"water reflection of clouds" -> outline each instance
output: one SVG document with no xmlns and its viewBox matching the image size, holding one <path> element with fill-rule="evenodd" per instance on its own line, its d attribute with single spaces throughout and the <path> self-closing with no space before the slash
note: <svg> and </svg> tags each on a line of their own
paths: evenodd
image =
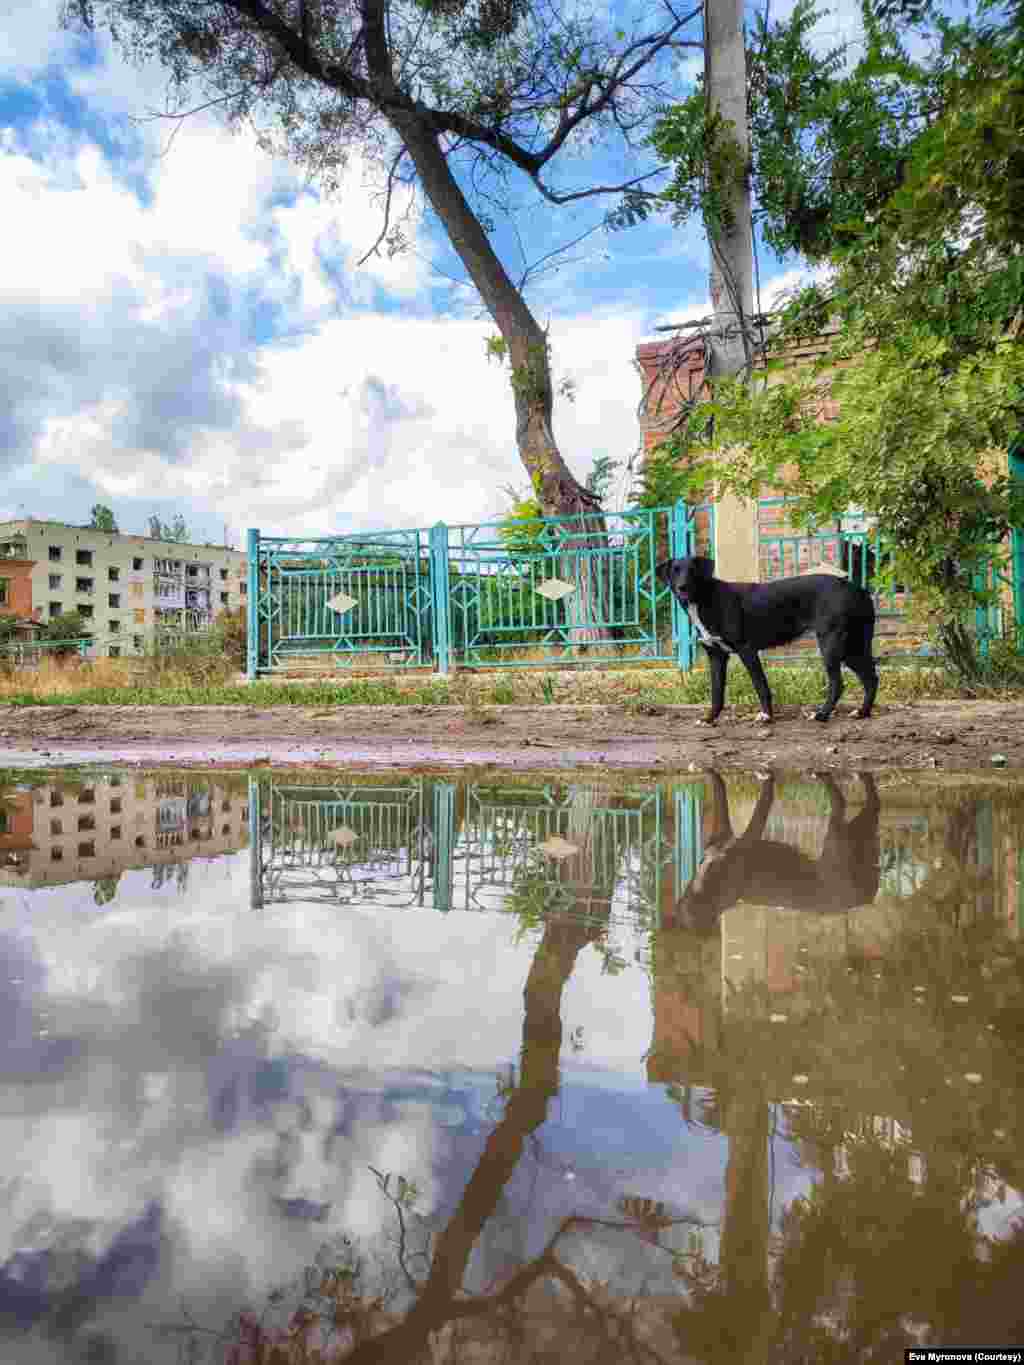
<svg viewBox="0 0 1024 1365">
<path fill-rule="evenodd" d="M 323 1238 L 345 1231 L 373 1240 L 383 1235 L 388 1211 L 368 1166 L 401 1172 L 418 1184 L 427 1212 L 440 1197 L 436 1173 L 450 1166 L 451 1100 L 408 1097 L 395 1103 L 363 1093 L 345 1101 L 339 1072 L 480 1067 L 486 1092 L 496 1061 L 515 1062 L 522 1042 L 522 986 L 535 946 L 512 943 L 511 922 L 489 916 L 384 915 L 313 905 L 248 909 L 245 859 L 234 859 L 231 880 L 212 880 L 201 895 L 175 899 L 133 877 L 110 906 L 62 909 L 55 891 L 42 892 L 46 905 L 3 906 L 5 974 L 19 982 L 0 1051 L 21 1117 L 0 1120 L 9 1174 L 0 1256 L 18 1274 L 26 1229 L 43 1221 L 57 1240 L 78 1226 L 78 1249 L 92 1259 L 88 1282 L 100 1297 L 106 1253 L 157 1199 L 173 1247 L 173 1290 L 210 1296 L 224 1264 L 234 1264 L 247 1293 L 260 1294 L 307 1263 Z M 566 995 L 567 1016 L 584 1031 L 588 1055 L 613 1066 L 627 1058 L 638 1080 L 648 1033 L 645 979 L 639 972 L 602 980 L 600 958 L 590 951 Z M 10 1067 L 19 1047 L 43 1045 L 31 1033 L 38 1008 L 44 1008 L 55 1032 L 72 1035 L 77 1051 L 51 1079 L 37 1071 L 28 1093 L 21 1087 L 26 1067 Z M 667 1135 L 655 1164 L 672 1163 Z M 650 1180 L 650 1152 L 639 1162 Z M 485 1132 L 480 1097 L 477 1132 Z M 568 1209 L 581 1195 L 567 1189 Z"/>
<path fill-rule="evenodd" d="M 495 1097 L 495 1073 L 521 1064 L 525 983 L 536 963 L 542 926 L 515 943 L 515 916 L 293 901 L 252 908 L 248 852 L 206 864 L 184 894 L 139 872 L 123 873 L 114 901 L 98 907 L 82 884 L 0 896 L 0 1141 L 6 1160 L 0 1200 L 0 1307 L 25 1320 L 52 1319 L 67 1279 L 142 1350 L 150 1340 L 145 1324 L 184 1293 L 199 1315 L 265 1291 L 303 1270 L 323 1242 L 344 1233 L 384 1249 L 393 1221 L 371 1170 L 399 1172 L 419 1186 L 423 1211 L 451 1212 L 505 1108 Z M 613 935 L 625 969 L 611 975 L 598 945 L 580 946 L 553 1003 L 562 1033 L 562 1085 L 503 1192 L 515 1235 L 493 1228 L 481 1243 L 482 1265 L 539 1251 L 558 1218 L 583 1211 L 601 1215 L 637 1194 L 718 1224 L 729 1140 L 715 1131 L 688 1129 L 666 1087 L 647 1081 L 653 1002 L 659 990 L 666 1040 L 688 1039 L 690 1001 L 668 963 L 696 942 L 665 930 L 657 969 L 639 922 L 619 921 Z M 783 1207 L 818 1178 L 812 1166 L 798 1167 L 783 1131 L 771 1144 L 775 1227 Z M 580 1265 L 607 1277 L 622 1266 L 622 1237 L 590 1231 L 572 1240 Z M 1020 1198 L 1011 1190 L 1008 1202 L 982 1211 L 981 1228 L 1003 1236 Z M 824 816 L 804 812 L 797 830 L 812 856 L 820 857 Z M 730 942 L 755 964 L 763 946 L 752 932 Z M 794 832 L 780 817 L 768 832 L 777 844 Z M 715 1259 L 719 1233 L 705 1233 L 704 1250 Z M 713 963 L 709 980 L 722 991 L 723 962 Z M 650 1286 L 654 1272 L 646 1263 L 635 1274 Z"/>
</svg>

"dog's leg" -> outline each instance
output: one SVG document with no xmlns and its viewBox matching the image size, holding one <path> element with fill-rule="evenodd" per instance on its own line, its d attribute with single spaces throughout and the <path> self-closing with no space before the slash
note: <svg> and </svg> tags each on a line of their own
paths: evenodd
<svg viewBox="0 0 1024 1365">
<path fill-rule="evenodd" d="M 878 688 L 878 676 L 874 661 L 870 652 L 862 656 L 854 657 L 848 657 L 843 661 L 856 674 L 864 689 L 864 700 L 862 706 L 854 713 L 854 717 L 860 719 L 869 718 L 873 707 Z"/>
<path fill-rule="evenodd" d="M 697 724 L 715 725 L 724 705 L 727 666 L 729 657 L 726 651 L 713 646 L 705 646 L 708 657 L 711 694 L 711 707 L 706 717 Z"/>
<path fill-rule="evenodd" d="M 761 785 L 756 804 L 743 836 L 744 842 L 760 842 L 764 837 L 765 829 L 775 798 L 775 781 L 773 772 L 759 774 Z"/>
<path fill-rule="evenodd" d="M 706 848 L 731 841 L 734 837 L 729 810 L 727 789 L 720 773 L 714 769 L 710 769 L 706 774 L 711 790 L 711 798 L 705 842 Z"/>
<path fill-rule="evenodd" d="M 842 642 L 831 635 L 827 636 L 818 635 L 819 645 L 828 683 L 826 701 L 814 712 L 813 719 L 823 723 L 829 720 L 840 698 L 843 688 L 841 659 L 843 655 Z"/>
<path fill-rule="evenodd" d="M 758 723 L 767 724 L 773 720 L 773 704 L 768 682 L 756 650 L 748 647 L 737 651 L 740 658 L 747 670 L 761 704 L 761 711 L 757 718 Z"/>
</svg>

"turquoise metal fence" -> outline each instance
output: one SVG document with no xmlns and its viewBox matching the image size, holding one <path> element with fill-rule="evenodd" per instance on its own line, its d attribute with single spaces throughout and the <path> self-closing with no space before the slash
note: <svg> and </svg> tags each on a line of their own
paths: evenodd
<svg viewBox="0 0 1024 1365">
<path fill-rule="evenodd" d="M 1018 649 L 1024 649 L 1024 528 L 1018 527 L 1011 532 L 1011 566 L 1014 617 Z M 1011 446 L 1008 457 L 1008 466 L 1011 477 L 1024 485 L 1024 435 Z"/>
<path fill-rule="evenodd" d="M 661 660 L 690 668 L 696 652 L 689 618 L 653 572 L 661 555 L 682 556 L 713 543 L 713 508 L 678 502 L 671 507 L 631 509 L 597 516 L 545 517 L 529 522 L 472 523 L 305 539 L 263 537 L 257 529 L 248 533 L 248 675 L 253 679 L 302 666 L 420 668 L 446 675 L 454 668 L 495 668 L 569 663 L 590 666 L 624 659 Z"/>
<path fill-rule="evenodd" d="M 701 861 L 703 781 L 628 789 L 615 795 L 576 785 L 529 790 L 417 777 L 392 782 L 316 788 L 267 778 L 250 778 L 251 904 L 255 910 L 275 903 L 322 900 L 338 904 L 373 903 L 378 908 L 517 913 L 525 926 L 551 915 L 649 929 L 657 926 L 693 877 Z"/>
<path fill-rule="evenodd" d="M 878 617 L 902 618 L 908 596 L 901 586 L 880 587 L 877 582 L 879 572 L 884 569 L 886 553 L 884 539 L 876 526 L 863 530 L 844 530 L 837 526 L 829 531 L 807 532 L 788 531 L 770 535 L 761 530 L 765 511 L 773 521 L 782 521 L 789 497 L 762 498 L 759 503 L 759 553 L 761 582 L 811 572 L 819 566 L 826 569 L 842 570 L 850 580 L 872 592 Z"/>
<path fill-rule="evenodd" d="M 5 660 L 17 667 L 37 667 L 43 658 L 76 655 L 82 659 L 89 658 L 93 645 L 92 638 L 79 638 L 74 640 L 52 641 L 13 641 L 0 646 L 0 660 Z"/>
<path fill-rule="evenodd" d="M 840 529 L 819 533 L 764 534 L 759 528 L 761 581 L 807 572 L 818 564 L 843 569 L 852 581 L 872 592 L 879 618 L 902 619 L 910 596 L 901 585 L 878 586 L 879 573 L 885 569 L 886 543 L 877 527 L 854 531 Z M 992 602 L 975 610 L 975 632 L 982 655 L 987 654 L 990 640 L 1003 637 L 1007 629 L 1002 590 L 1009 586 L 1018 647 L 1024 647 L 1024 529 L 1011 531 L 1009 561 L 1004 570 L 993 564 L 975 576 L 975 588 L 993 593 Z M 1009 467 L 1012 475 L 1024 481 L 1024 443 L 1009 450 Z M 788 498 L 780 497 L 762 499 L 759 507 L 768 509 L 769 518 L 780 518 Z"/>
</svg>

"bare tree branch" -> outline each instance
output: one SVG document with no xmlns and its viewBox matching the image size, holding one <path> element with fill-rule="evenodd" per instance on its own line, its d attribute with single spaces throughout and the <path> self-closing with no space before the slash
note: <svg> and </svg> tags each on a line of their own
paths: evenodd
<svg viewBox="0 0 1024 1365">
<path fill-rule="evenodd" d="M 406 155 L 406 150 L 403 146 L 395 156 L 388 170 L 386 185 L 383 222 L 380 233 L 371 248 L 357 261 L 357 265 L 361 266 L 373 255 L 377 254 L 381 243 L 386 239 L 390 226 L 390 213 L 394 181 L 399 164 Z"/>
</svg>

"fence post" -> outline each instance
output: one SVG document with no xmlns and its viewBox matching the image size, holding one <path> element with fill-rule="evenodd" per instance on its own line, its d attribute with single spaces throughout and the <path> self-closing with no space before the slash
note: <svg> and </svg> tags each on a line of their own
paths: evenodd
<svg viewBox="0 0 1024 1365">
<path fill-rule="evenodd" d="M 677 499 L 671 511 L 669 531 L 669 553 L 671 558 L 681 558 L 693 554 L 693 525 L 690 507 L 684 499 Z M 672 627 L 672 635 L 678 668 L 687 672 L 693 667 L 694 655 L 692 627 L 688 616 L 674 594 L 670 593 Z"/>
<path fill-rule="evenodd" d="M 437 780 L 433 784 L 434 839 L 432 854 L 432 877 L 435 909 L 446 913 L 452 909 L 453 889 L 453 840 L 455 832 L 454 815 L 455 787 L 453 783 Z"/>
<path fill-rule="evenodd" d="M 260 533 L 259 529 L 248 528 L 247 535 L 247 676 L 249 682 L 256 682 L 259 660 L 259 616 L 258 605 L 259 571 L 258 561 Z"/>
<path fill-rule="evenodd" d="M 439 675 L 447 677 L 451 668 L 448 529 L 445 523 L 439 522 L 430 529 L 430 575 L 432 646 Z"/>
<path fill-rule="evenodd" d="M 694 878 L 702 860 L 702 813 L 704 793 L 704 785 L 691 783 L 674 791 L 675 802 L 675 900 L 679 899 L 685 889 Z"/>
<path fill-rule="evenodd" d="M 1013 527 L 1011 534 L 1011 570 L 1015 631 L 1015 641 L 1017 650 L 1024 650 L 1024 527 Z M 1016 484 L 1024 485 L 1024 433 L 1011 446 L 1008 456 L 1008 464 L 1011 478 Z"/>
<path fill-rule="evenodd" d="M 255 910 L 263 908 L 263 898 L 264 894 L 263 877 L 261 791 L 259 778 L 248 777 L 248 808 L 249 816 L 248 825 L 250 845 L 250 908 Z"/>
</svg>

